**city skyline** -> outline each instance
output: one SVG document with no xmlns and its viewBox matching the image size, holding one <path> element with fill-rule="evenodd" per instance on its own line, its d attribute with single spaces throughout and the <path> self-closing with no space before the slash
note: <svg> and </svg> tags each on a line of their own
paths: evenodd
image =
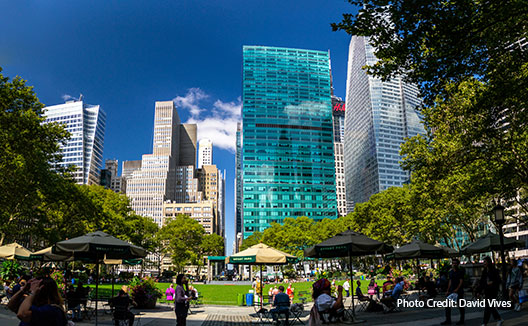
<svg viewBox="0 0 528 326">
<path fill-rule="evenodd" d="M 213 142 L 214 163 L 222 171 L 226 170 L 226 229 L 228 251 L 234 239 L 234 156 L 236 125 L 239 115 L 242 79 L 242 45 L 250 44 L 316 49 L 331 52 L 335 94 L 345 97 L 346 62 L 349 37 L 345 32 L 332 32 L 330 23 L 340 21 L 343 13 L 353 12 L 354 8 L 344 1 L 325 3 L 318 1 L 306 1 L 301 8 L 296 1 L 271 1 L 260 4 L 236 1 L 225 4 L 198 1 L 190 3 L 173 3 L 152 7 L 137 1 L 129 1 L 126 6 L 95 1 L 90 3 L 1 3 L 0 9 L 6 14 L 0 25 L 7 35 L 0 40 L 0 65 L 5 75 L 12 77 L 19 75 L 33 85 L 39 99 L 46 105 L 59 104 L 82 93 L 88 103 L 97 103 L 107 112 L 107 119 L 103 160 L 116 158 L 120 162 L 140 160 L 142 154 L 151 152 L 154 115 L 152 109 L 154 101 L 173 99 L 183 122 L 198 123 L 198 140 L 209 137 Z"/>
</svg>

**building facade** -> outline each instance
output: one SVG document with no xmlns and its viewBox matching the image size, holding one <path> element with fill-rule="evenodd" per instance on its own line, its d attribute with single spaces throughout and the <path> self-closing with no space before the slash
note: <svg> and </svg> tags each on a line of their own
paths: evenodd
<svg viewBox="0 0 528 326">
<path fill-rule="evenodd" d="M 393 186 L 401 186 L 409 181 L 409 173 L 401 168 L 399 150 L 406 137 L 411 137 L 424 132 L 419 113 L 417 109 L 420 104 L 417 87 L 406 83 L 398 76 L 386 81 L 367 75 L 362 67 L 366 65 L 373 65 L 377 60 L 374 54 L 374 49 L 364 37 L 353 36 L 350 42 L 348 64 L 344 143 L 344 155 L 347 205 L 347 209 L 351 211 L 356 203 L 367 202 L 370 196 Z"/>
<path fill-rule="evenodd" d="M 141 167 L 133 172 L 131 177 L 126 180 L 126 194 L 130 199 L 132 209 L 139 215 L 152 218 L 159 226 L 163 226 L 163 203 L 168 200 L 173 202 L 176 197 L 176 170 L 180 163 L 190 163 L 193 167 L 196 162 L 196 127 L 192 125 L 182 125 L 173 101 L 155 102 L 153 149 L 153 154 L 144 154 L 142 158 Z M 191 151 L 194 143 L 194 152 Z"/>
<path fill-rule="evenodd" d="M 127 180 L 132 177 L 133 172 L 140 169 L 141 167 L 141 160 L 133 160 L 131 161 L 123 161 L 122 166 L 122 171 L 120 179 L 121 187 L 121 192 L 126 193 L 126 188 Z"/>
<path fill-rule="evenodd" d="M 263 231 L 273 222 L 281 222 L 287 217 L 307 216 L 316 220 L 337 217 L 337 211 L 332 121 L 330 59 L 328 52 L 285 48 L 258 46 L 243 46 L 242 166 L 243 216 L 243 238 L 247 237 L 256 231 Z"/>
<path fill-rule="evenodd" d="M 336 178 L 336 190 L 337 204 L 339 216 L 344 216 L 347 214 L 346 197 L 346 186 L 344 168 L 344 145 L 343 141 L 344 137 L 345 115 L 345 102 L 340 98 L 336 96 L 332 96 L 332 113 L 333 121 L 334 143 L 335 174 Z"/>
<path fill-rule="evenodd" d="M 212 141 L 209 139 L 201 139 L 199 143 L 198 160 L 198 168 L 200 168 L 204 165 L 212 165 L 213 160 L 212 158 L 213 150 Z"/>
<path fill-rule="evenodd" d="M 217 227 L 215 223 L 217 219 L 215 215 L 215 203 L 212 201 L 205 200 L 198 203 L 179 203 L 165 202 L 163 205 L 163 214 L 165 218 L 172 218 L 182 214 L 191 217 L 204 227 L 205 233 L 212 234 Z"/>
<path fill-rule="evenodd" d="M 241 123 L 237 123 L 236 140 L 236 145 L 235 168 L 235 233 L 237 236 L 242 233 L 242 208 L 243 204 L 242 195 L 242 138 L 242 127 Z"/>
<path fill-rule="evenodd" d="M 103 167 L 103 156 L 104 138 L 106 119 L 106 115 L 99 105 L 89 105 L 84 102 L 81 96 L 81 100 L 72 100 L 60 105 L 49 106 L 44 108 L 45 123 L 54 123 L 63 124 L 65 128 L 72 136 L 61 149 L 63 156 L 62 162 L 58 164 L 60 168 L 65 168 L 71 166 L 76 166 L 75 171 L 71 174 L 77 184 L 99 184 L 101 175 L 100 174 Z"/>
</svg>

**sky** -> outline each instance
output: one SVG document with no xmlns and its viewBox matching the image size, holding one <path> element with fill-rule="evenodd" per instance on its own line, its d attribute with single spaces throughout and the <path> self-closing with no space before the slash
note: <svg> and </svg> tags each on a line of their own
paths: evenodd
<svg viewBox="0 0 528 326">
<path fill-rule="evenodd" d="M 14 1 L 0 1 L 0 66 L 4 75 L 10 77 L 20 76 L 33 86 L 40 101 L 47 105 L 61 104 L 68 98 L 78 98 L 81 93 L 86 103 L 100 105 L 107 115 L 104 145 L 104 159 L 134 160 L 140 160 L 142 154 L 152 153 L 154 102 L 172 100 L 176 103 L 181 122 L 198 123 L 198 139 L 209 138 L 213 140 L 213 163 L 226 172 L 226 218 L 227 252 L 230 255 L 234 236 L 234 214 L 235 140 L 236 122 L 240 120 L 242 75 L 242 45 L 262 45 L 330 51 L 334 87 L 336 96 L 345 97 L 346 67 L 350 37 L 343 31 L 333 32 L 329 23 L 340 21 L 343 13 L 353 13 L 357 10 L 345 0 L 269 0 L 265 1 L 245 0 L 202 1 L 196 0 L 160 1 L 156 2 L 131 0 L 113 1 L 42 1 L 18 0 Z"/>
</svg>

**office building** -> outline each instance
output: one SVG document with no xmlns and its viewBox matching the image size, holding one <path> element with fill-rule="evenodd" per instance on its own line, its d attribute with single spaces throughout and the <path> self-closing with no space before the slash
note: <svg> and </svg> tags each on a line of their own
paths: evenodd
<svg viewBox="0 0 528 326">
<path fill-rule="evenodd" d="M 175 186 L 176 187 L 175 194 L 175 203 L 187 203 L 200 202 L 204 199 L 202 193 L 199 189 L 199 181 L 196 175 L 196 170 L 194 165 L 187 165 L 185 166 L 177 166 L 175 175 L 176 179 Z"/>
<path fill-rule="evenodd" d="M 241 136 L 242 130 L 241 123 L 237 123 L 236 140 L 236 145 L 235 168 L 235 235 L 241 234 L 242 230 L 242 207 L 243 203 L 242 198 L 242 144 Z"/>
<path fill-rule="evenodd" d="M 141 167 L 141 160 L 134 160 L 130 161 L 123 161 L 122 166 L 122 171 L 120 179 L 121 185 L 121 191 L 122 193 L 126 193 L 126 188 L 127 180 L 131 177 L 133 172 L 140 169 Z"/>
<path fill-rule="evenodd" d="M 212 149 L 213 151 L 212 141 L 209 139 L 201 139 L 199 143 L 198 162 L 198 168 L 200 168 L 204 165 L 212 165 L 213 160 L 212 159 Z"/>
<path fill-rule="evenodd" d="M 132 209 L 139 215 L 152 218 L 159 226 L 163 226 L 163 203 L 168 200 L 174 201 L 176 197 L 176 167 L 181 163 L 190 163 L 193 167 L 195 163 L 196 151 L 192 152 L 193 142 L 195 150 L 196 128 L 191 125 L 182 125 L 173 101 L 155 102 L 153 149 L 153 154 L 144 154 L 142 158 L 141 167 L 133 172 L 131 177 L 126 180 L 126 194 L 130 199 Z"/>
<path fill-rule="evenodd" d="M 206 234 L 212 234 L 217 227 L 214 223 L 218 220 L 215 215 L 215 204 L 213 201 L 206 200 L 196 203 L 175 203 L 168 201 L 163 204 L 163 214 L 165 218 L 169 218 L 177 216 L 182 214 L 190 217 L 197 221 L 201 225 L 203 226 Z"/>
<path fill-rule="evenodd" d="M 364 37 L 353 36 L 350 42 L 348 63 L 344 142 L 344 157 L 345 169 L 347 209 L 351 211 L 356 203 L 367 202 L 370 196 L 393 186 L 400 186 L 409 181 L 409 173 L 401 168 L 399 150 L 406 137 L 411 137 L 424 132 L 419 113 L 417 109 L 421 102 L 418 96 L 418 90 L 416 86 L 405 83 L 399 75 L 387 81 L 368 75 L 362 67 L 366 65 L 374 65 L 377 59 L 374 54 L 374 49 Z"/>
<path fill-rule="evenodd" d="M 79 100 L 70 100 L 63 104 L 45 107 L 44 112 L 45 121 L 42 123 L 54 123 L 63 124 L 65 128 L 71 135 L 70 139 L 66 143 L 61 149 L 63 156 L 62 161 L 58 163 L 60 168 L 66 168 L 70 166 L 75 166 L 75 170 L 72 174 L 73 179 L 79 184 L 99 184 L 100 180 L 100 174 L 103 167 L 103 152 L 106 115 L 99 105 L 89 105 L 84 102 L 81 97 Z"/>
<path fill-rule="evenodd" d="M 256 231 L 263 231 L 273 222 L 281 223 L 287 217 L 307 216 L 315 220 L 337 217 L 337 211 L 332 121 L 330 68 L 329 52 L 319 51 L 261 46 L 243 46 L 243 55 L 242 163 L 243 219 L 243 237 L 246 238 Z"/>
<path fill-rule="evenodd" d="M 334 154 L 335 164 L 336 186 L 336 190 L 337 204 L 339 216 L 344 216 L 347 214 L 346 197 L 346 188 L 344 168 L 344 145 L 343 141 L 344 137 L 345 103 L 342 99 L 336 96 L 332 96 L 332 109 L 334 140 Z"/>
</svg>

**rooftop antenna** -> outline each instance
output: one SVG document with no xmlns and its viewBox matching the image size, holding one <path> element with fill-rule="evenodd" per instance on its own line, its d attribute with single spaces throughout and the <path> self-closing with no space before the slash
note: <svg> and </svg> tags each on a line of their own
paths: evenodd
<svg viewBox="0 0 528 326">
<path fill-rule="evenodd" d="M 83 99 L 83 94 L 80 94 L 79 99 L 79 101 L 82 101 Z"/>
</svg>

